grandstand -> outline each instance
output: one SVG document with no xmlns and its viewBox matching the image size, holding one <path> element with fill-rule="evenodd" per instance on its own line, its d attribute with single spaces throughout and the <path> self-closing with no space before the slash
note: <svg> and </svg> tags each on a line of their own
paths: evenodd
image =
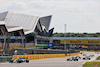
<svg viewBox="0 0 100 67">
<path fill-rule="evenodd" d="M 45 46 L 47 43 L 49 48 L 49 43 L 52 44 L 53 38 L 52 40 L 52 35 L 54 28 L 50 29 L 49 30 L 49 26 L 51 21 L 51 16 L 52 18 L 51 14 L 50 16 L 41 17 L 27 14 L 12 12 L 13 11 L 9 11 L 1 13 L 0 14 L 0 50 L 12 50 L 14 48 L 33 48 L 37 47 L 38 44 L 36 43 L 46 43 Z"/>
<path fill-rule="evenodd" d="M 58 49 L 56 48 L 60 49 L 64 49 L 64 46 L 66 40 L 66 44 L 67 48 L 65 49 L 77 49 L 84 50 L 82 49 L 93 50 L 100 50 L 100 37 L 53 37 L 53 41 L 54 47 L 52 48 Z"/>
</svg>

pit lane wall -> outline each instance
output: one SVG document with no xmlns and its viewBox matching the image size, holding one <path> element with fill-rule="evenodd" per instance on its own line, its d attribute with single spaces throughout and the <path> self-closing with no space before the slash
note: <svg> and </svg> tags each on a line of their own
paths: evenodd
<svg viewBox="0 0 100 67">
<path fill-rule="evenodd" d="M 13 60 L 18 59 L 20 57 L 26 57 L 30 60 L 40 59 L 51 58 L 64 57 L 68 56 L 72 56 L 79 55 L 81 53 L 79 52 L 77 53 L 72 53 L 65 55 L 67 54 L 40 54 L 28 55 L 13 55 Z"/>
</svg>

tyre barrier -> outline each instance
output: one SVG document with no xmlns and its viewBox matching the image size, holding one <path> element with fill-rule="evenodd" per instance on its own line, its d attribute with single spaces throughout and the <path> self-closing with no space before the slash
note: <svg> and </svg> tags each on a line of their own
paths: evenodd
<svg viewBox="0 0 100 67">
<path fill-rule="evenodd" d="M 21 57 L 26 57 L 30 60 L 40 59 L 51 58 L 64 57 L 69 56 L 69 54 L 65 55 L 67 54 L 36 54 L 32 55 L 13 55 L 13 60 L 17 59 Z M 80 53 L 81 52 L 77 53 L 71 53 L 70 56 L 79 55 Z"/>
</svg>

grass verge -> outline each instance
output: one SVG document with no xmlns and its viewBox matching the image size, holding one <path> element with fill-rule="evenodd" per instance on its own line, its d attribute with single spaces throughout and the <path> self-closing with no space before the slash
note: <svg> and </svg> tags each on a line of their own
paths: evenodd
<svg viewBox="0 0 100 67">
<path fill-rule="evenodd" d="M 97 66 L 100 67 L 100 64 Z"/>
<path fill-rule="evenodd" d="M 98 58 L 97 56 L 97 60 L 100 60 L 100 55 Z"/>
<path fill-rule="evenodd" d="M 100 62 L 87 62 L 82 66 L 85 67 L 93 67 L 98 63 Z"/>
</svg>

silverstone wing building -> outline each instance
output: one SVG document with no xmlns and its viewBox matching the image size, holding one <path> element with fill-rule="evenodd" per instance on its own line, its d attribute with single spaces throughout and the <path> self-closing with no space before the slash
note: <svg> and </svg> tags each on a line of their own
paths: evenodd
<svg viewBox="0 0 100 67">
<path fill-rule="evenodd" d="M 39 43 L 40 45 L 44 43 L 49 43 L 47 44 L 52 43 L 52 35 L 54 28 L 53 28 L 49 30 L 49 26 L 51 21 L 51 18 L 52 16 L 41 17 L 37 16 L 31 15 L 20 13 L 13 12 L 9 11 L 1 13 L 0 14 L 0 50 L 4 49 L 2 50 L 4 50 L 16 48 L 32 48 L 38 46 L 36 45 L 40 46 L 36 43 Z"/>
</svg>

